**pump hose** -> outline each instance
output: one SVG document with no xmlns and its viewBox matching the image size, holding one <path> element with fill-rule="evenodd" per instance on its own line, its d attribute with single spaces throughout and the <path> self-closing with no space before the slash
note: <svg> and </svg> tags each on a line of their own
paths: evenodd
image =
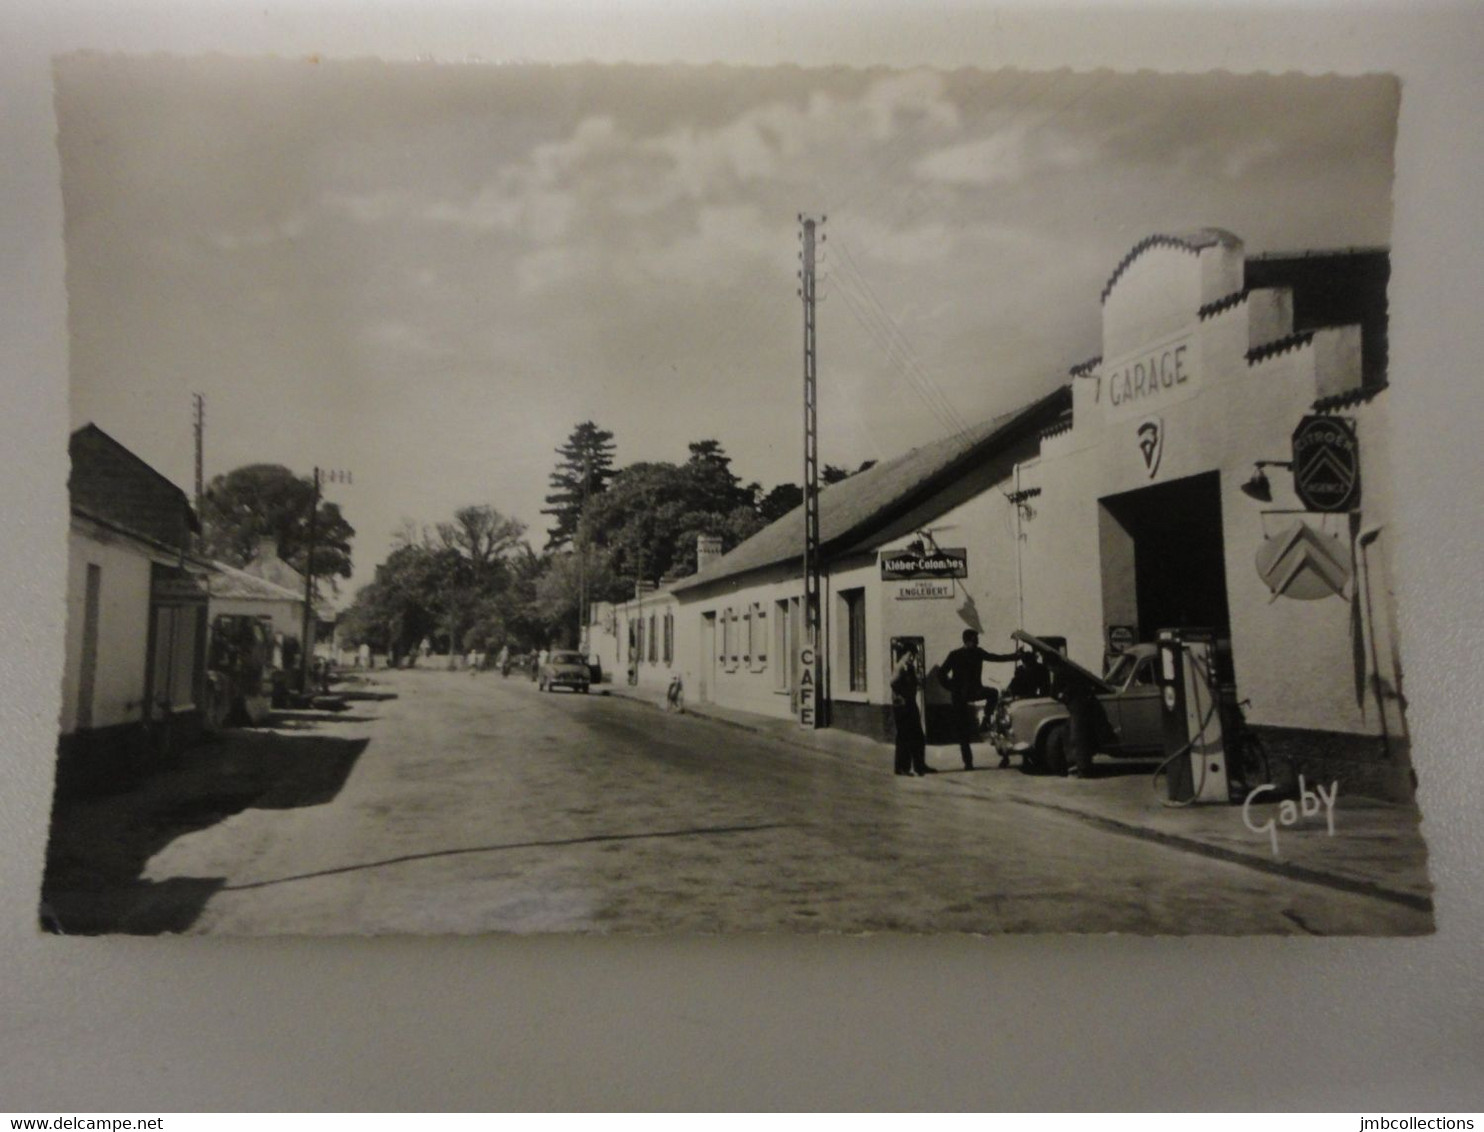
<svg viewBox="0 0 1484 1132">
<path fill-rule="evenodd" d="M 1197 744 L 1203 740 L 1208 726 L 1215 715 L 1218 704 L 1217 699 L 1213 697 L 1204 719 L 1200 723 L 1196 734 L 1172 754 L 1165 758 L 1155 770 L 1151 778 L 1151 787 L 1158 797 L 1158 780 L 1176 760 L 1186 756 Z M 1194 804 L 1203 790 L 1206 773 L 1205 761 L 1201 760 L 1201 779 L 1189 799 L 1182 801 L 1161 797 L 1159 802 L 1166 808 L 1186 808 Z M 1208 667 L 1198 666 L 1192 657 L 1191 664 L 1197 668 L 1197 672 L 1203 679 L 1209 693 L 1210 687 Z"/>
</svg>

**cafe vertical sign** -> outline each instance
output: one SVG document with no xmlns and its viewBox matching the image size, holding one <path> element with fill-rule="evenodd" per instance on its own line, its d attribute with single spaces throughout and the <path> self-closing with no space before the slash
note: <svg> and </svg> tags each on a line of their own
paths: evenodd
<svg viewBox="0 0 1484 1132">
<path fill-rule="evenodd" d="M 816 645 L 812 639 L 806 642 L 800 651 L 799 660 L 799 721 L 802 727 L 811 728 L 817 727 L 817 687 L 818 673 Z"/>
</svg>

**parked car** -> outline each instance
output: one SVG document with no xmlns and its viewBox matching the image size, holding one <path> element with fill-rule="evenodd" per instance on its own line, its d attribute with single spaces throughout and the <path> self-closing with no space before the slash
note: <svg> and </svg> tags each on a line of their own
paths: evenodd
<svg viewBox="0 0 1484 1132">
<path fill-rule="evenodd" d="M 540 667 L 538 674 L 538 690 L 551 691 L 560 686 L 578 692 L 587 693 L 591 682 L 591 670 L 584 656 L 577 651 L 557 651 L 550 653 L 545 664 Z"/>
<path fill-rule="evenodd" d="M 1049 667 L 1068 666 L 1094 687 L 1101 708 L 1097 752 L 1114 756 L 1146 757 L 1161 754 L 1164 748 L 1163 717 L 1157 674 L 1158 655 L 1155 644 L 1138 644 L 1116 657 L 1101 677 L 1067 659 L 1045 641 L 1022 633 L 1014 634 L 1022 643 L 1056 660 Z M 1064 774 L 1068 765 L 1068 710 L 1060 701 L 1048 695 L 1019 697 L 1008 695 L 999 700 L 989 724 L 990 739 L 1000 755 L 1020 754 L 1022 772 Z"/>
</svg>

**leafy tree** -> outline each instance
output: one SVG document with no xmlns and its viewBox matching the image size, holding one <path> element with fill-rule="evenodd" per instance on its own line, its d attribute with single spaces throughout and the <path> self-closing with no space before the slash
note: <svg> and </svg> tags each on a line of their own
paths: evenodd
<svg viewBox="0 0 1484 1132">
<path fill-rule="evenodd" d="M 794 510 L 803 504 L 804 500 L 802 488 L 796 484 L 786 483 L 778 485 L 761 497 L 758 503 L 758 514 L 765 523 L 773 522 Z"/>
<path fill-rule="evenodd" d="M 596 585 L 598 596 L 593 600 L 602 600 L 613 592 L 611 568 L 605 551 L 589 549 L 586 562 L 580 562 L 576 553 L 559 552 L 546 557 L 542 571 L 535 581 L 532 612 L 543 633 L 542 639 L 558 647 L 575 647 L 580 639 L 581 627 L 580 595 L 585 584 L 591 595 Z"/>
<path fill-rule="evenodd" d="M 241 567 L 252 561 L 263 538 L 275 539 L 279 556 L 302 574 L 306 567 L 309 515 L 314 495 L 313 479 L 297 476 L 289 469 L 279 465 L 254 463 L 213 478 L 205 490 L 201 513 L 204 551 L 213 558 Z M 342 515 L 337 504 L 321 499 L 316 513 L 313 573 L 320 578 L 350 577 L 352 572 L 351 541 L 356 532 Z"/>
<path fill-rule="evenodd" d="M 452 522 L 439 522 L 436 527 L 439 545 L 457 554 L 467 562 L 476 584 L 481 581 L 500 565 L 503 559 L 520 546 L 526 527 L 519 520 L 507 518 L 491 506 L 465 506 L 456 511 Z"/>
<path fill-rule="evenodd" d="M 853 471 L 830 464 L 824 465 L 820 472 L 820 478 L 822 486 L 829 486 L 849 478 L 874 466 L 878 462 L 872 458 L 863 462 Z"/>
<path fill-rule="evenodd" d="M 595 574 L 594 600 L 615 599 L 631 595 L 635 578 L 656 581 L 663 577 L 693 573 L 696 568 L 696 540 L 701 534 L 721 536 L 724 549 L 729 549 L 762 527 L 750 487 L 742 487 L 720 445 L 715 440 L 692 443 L 690 459 L 682 465 L 659 462 L 635 463 L 616 473 L 605 494 L 591 500 L 583 515 L 582 532 L 586 543 L 606 553 L 606 576 Z"/>
<path fill-rule="evenodd" d="M 754 497 L 754 486 L 743 487 L 739 478 L 730 469 L 731 461 L 717 440 L 709 439 L 690 443 L 689 447 L 690 457 L 685 468 L 696 495 L 694 499 L 708 509 L 727 512 L 752 505 Z"/>
<path fill-rule="evenodd" d="M 430 638 L 439 652 L 457 653 L 471 647 L 499 647 L 527 628 L 524 610 L 532 598 L 527 579 L 532 552 L 523 539 L 524 525 L 489 506 L 460 507 L 453 518 L 419 534 L 416 525 L 405 521 L 395 537 L 394 550 L 377 569 L 375 581 L 360 590 L 342 622 L 347 639 L 404 653 Z"/>
<path fill-rule="evenodd" d="M 544 501 L 552 506 L 542 509 L 542 514 L 554 516 L 555 522 L 549 534 L 546 548 L 550 550 L 570 543 L 577 530 L 584 503 L 605 491 L 613 473 L 613 434 L 588 421 L 578 424 L 565 443 L 555 450 L 560 459 L 550 477 L 551 492 Z"/>
<path fill-rule="evenodd" d="M 375 648 L 402 655 L 415 648 L 422 640 L 438 634 L 441 611 L 438 606 L 438 596 L 444 586 L 441 571 L 449 562 L 439 562 L 429 548 L 420 544 L 405 544 L 394 549 L 385 562 L 377 566 L 375 580 L 360 589 L 341 619 L 341 633 L 351 644 L 368 643 Z"/>
</svg>

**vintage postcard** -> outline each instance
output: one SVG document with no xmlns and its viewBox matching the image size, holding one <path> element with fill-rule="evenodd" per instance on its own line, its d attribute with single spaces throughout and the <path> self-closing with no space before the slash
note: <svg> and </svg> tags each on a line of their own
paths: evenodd
<svg viewBox="0 0 1484 1132">
<path fill-rule="evenodd" d="M 62 934 L 875 932 L 1416 935 L 1434 930 L 1397 627 L 1391 408 L 1388 321 L 1398 84 L 1393 77 L 428 63 L 75 54 L 55 62 L 67 266 L 72 417 L 67 641 L 53 817 L 39 916 Z"/>
</svg>

